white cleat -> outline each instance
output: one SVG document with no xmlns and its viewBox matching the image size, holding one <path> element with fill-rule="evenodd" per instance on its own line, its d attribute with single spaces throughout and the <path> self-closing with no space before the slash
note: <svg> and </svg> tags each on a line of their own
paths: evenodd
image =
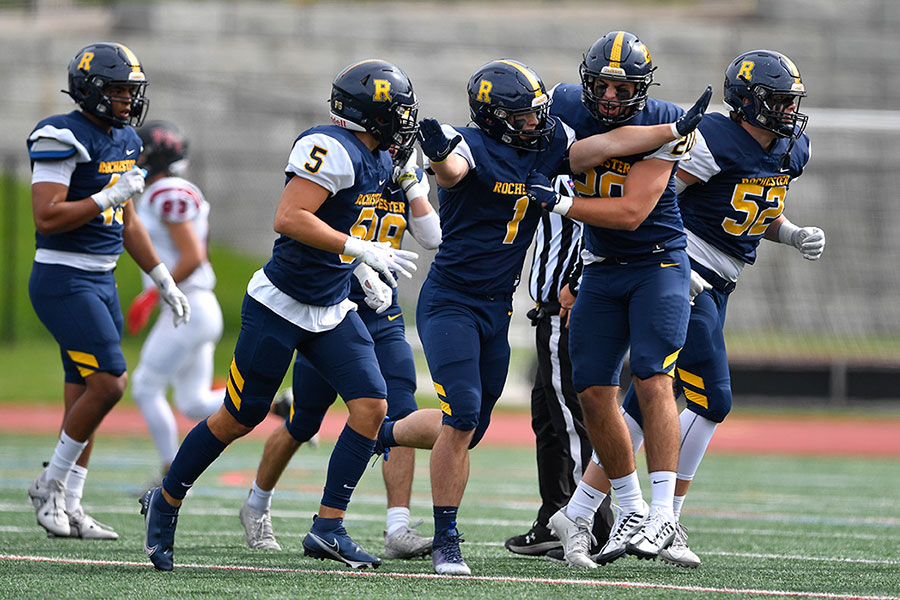
<svg viewBox="0 0 900 600">
<path fill-rule="evenodd" d="M 69 537 L 71 533 L 70 521 L 65 509 L 65 484 L 59 480 L 48 480 L 44 470 L 29 488 L 28 495 L 35 509 L 37 521 L 47 532 L 49 536 L 60 537 Z"/>
<path fill-rule="evenodd" d="M 587 568 L 592 569 L 598 566 L 590 557 L 591 544 L 596 542 L 591 531 L 592 524 L 579 516 L 574 522 L 565 514 L 565 508 L 561 508 L 549 519 L 549 529 L 562 542 L 564 561 L 570 566 L 578 568 Z"/>
<path fill-rule="evenodd" d="M 75 538 L 95 540 L 117 540 L 119 536 L 112 527 L 99 522 L 89 515 L 85 514 L 83 507 L 79 506 L 75 511 L 69 514 L 70 532 L 70 537 Z M 54 537 L 53 535 L 48 533 L 48 537 Z"/>
<path fill-rule="evenodd" d="M 270 510 L 259 512 L 250 507 L 246 500 L 239 512 L 240 520 L 244 528 L 248 545 L 251 549 L 264 550 L 283 550 L 275 538 L 272 526 Z"/>
<path fill-rule="evenodd" d="M 385 545 L 384 558 L 399 559 L 408 559 L 426 556 L 431 553 L 432 548 L 433 538 L 420 536 L 416 528 L 424 522 L 420 520 L 419 522 L 412 526 L 402 527 L 390 535 L 383 531 Z"/>
<path fill-rule="evenodd" d="M 616 513 L 616 518 L 610 533 L 609 539 L 597 555 L 591 557 L 598 565 L 604 565 L 612 562 L 625 554 L 627 544 L 641 528 L 649 512 L 649 507 L 643 500 L 640 510 L 628 512 L 623 511 L 620 507 L 614 506 Z"/>
<path fill-rule="evenodd" d="M 626 552 L 639 558 L 646 559 L 654 559 L 659 555 L 660 551 L 671 544 L 675 536 L 677 524 L 673 517 L 665 515 L 659 511 L 653 510 L 639 531 L 626 543 Z"/>
<path fill-rule="evenodd" d="M 675 536 L 670 546 L 661 550 L 659 554 L 659 558 L 666 563 L 685 568 L 696 568 L 700 566 L 702 560 L 687 546 L 687 528 L 677 522 Z"/>
</svg>

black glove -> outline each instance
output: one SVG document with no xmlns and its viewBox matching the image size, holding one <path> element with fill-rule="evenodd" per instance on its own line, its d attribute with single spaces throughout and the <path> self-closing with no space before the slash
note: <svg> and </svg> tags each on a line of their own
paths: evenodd
<svg viewBox="0 0 900 600">
<path fill-rule="evenodd" d="M 695 130 L 701 121 L 704 113 L 707 108 L 711 98 L 712 92 L 711 85 L 707 88 L 690 109 L 675 122 L 675 128 L 679 136 L 683 137 Z"/>
<path fill-rule="evenodd" d="M 439 122 L 434 119 L 429 118 L 420 121 L 419 130 L 417 136 L 423 152 L 429 159 L 433 163 L 440 163 L 447 159 L 451 152 L 462 140 L 462 135 L 455 136 L 452 140 L 447 138 L 443 131 Z"/>
</svg>

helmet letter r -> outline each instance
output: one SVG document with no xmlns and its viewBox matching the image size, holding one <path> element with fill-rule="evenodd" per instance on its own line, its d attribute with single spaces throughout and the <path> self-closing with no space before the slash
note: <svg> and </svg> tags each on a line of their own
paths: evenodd
<svg viewBox="0 0 900 600">
<path fill-rule="evenodd" d="M 94 52 L 85 52 L 82 56 L 78 68 L 80 70 L 90 71 L 90 64 L 94 56 Z"/>
<path fill-rule="evenodd" d="M 389 102 L 391 101 L 390 88 L 390 81 L 377 79 L 374 81 L 375 91 L 373 97 L 373 101 L 384 101 Z"/>
<path fill-rule="evenodd" d="M 489 103 L 491 102 L 490 94 L 492 87 L 492 82 L 483 79 L 480 83 L 479 92 L 478 90 L 477 100 L 482 102 Z"/>
<path fill-rule="evenodd" d="M 743 79 L 749 81 L 752 77 L 752 71 L 755 65 L 756 64 L 752 61 L 747 60 L 742 62 L 738 75 L 738 79 Z"/>
</svg>

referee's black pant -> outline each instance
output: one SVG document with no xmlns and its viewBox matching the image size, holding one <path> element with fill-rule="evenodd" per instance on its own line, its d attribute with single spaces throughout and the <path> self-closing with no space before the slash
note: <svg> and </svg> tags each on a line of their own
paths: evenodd
<svg viewBox="0 0 900 600">
<path fill-rule="evenodd" d="M 532 428 L 535 433 L 539 488 L 542 503 L 537 516 L 538 523 L 547 526 L 550 517 L 567 503 L 591 458 L 592 448 L 584 425 L 581 407 L 572 382 L 572 368 L 569 352 L 569 333 L 558 314 L 558 305 L 551 304 L 537 309 L 533 322 L 536 326 L 537 369 L 531 398 Z M 593 532 L 601 546 L 608 537 L 613 521 L 609 495 L 595 515 Z"/>
</svg>

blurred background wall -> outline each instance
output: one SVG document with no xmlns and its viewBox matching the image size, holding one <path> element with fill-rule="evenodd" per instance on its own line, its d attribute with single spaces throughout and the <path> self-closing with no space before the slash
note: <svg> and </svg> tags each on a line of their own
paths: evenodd
<svg viewBox="0 0 900 600">
<path fill-rule="evenodd" d="M 124 42 L 140 57 L 149 79 L 150 119 L 172 120 L 189 134 L 192 146 L 192 174 L 212 203 L 212 238 L 265 260 L 271 250 L 273 214 L 283 182 L 283 168 L 293 141 L 300 131 L 328 120 L 327 100 L 334 75 L 343 67 L 362 58 L 379 57 L 397 63 L 408 73 L 420 97 L 420 114 L 463 126 L 469 121 L 465 85 L 474 69 L 495 57 L 517 58 L 535 69 L 549 87 L 558 82 L 577 82 L 582 53 L 601 35 L 616 28 L 634 32 L 648 45 L 657 69 L 654 96 L 688 106 L 709 82 L 715 89 L 712 110 L 721 110 L 722 71 L 733 57 L 746 50 L 765 47 L 786 53 L 799 66 L 809 94 L 801 108 L 810 114 L 808 132 L 813 141 L 812 159 L 804 176 L 790 190 L 785 214 L 799 225 L 817 225 L 826 230 L 828 244 L 822 260 L 810 264 L 791 248 L 763 242 L 757 265 L 746 270 L 730 303 L 726 333 L 736 369 L 748 364 L 750 384 L 788 369 L 815 369 L 825 395 L 844 399 L 857 376 L 880 395 L 899 396 L 893 378 L 900 363 L 900 211 L 897 206 L 900 117 L 900 36 L 900 3 L 892 0 L 757 0 L 442 2 L 89 2 L 37 0 L 0 2 L 0 162 L 26 182 L 29 170 L 23 141 L 39 118 L 72 109 L 60 89 L 66 86 L 66 64 L 78 49 L 95 40 Z M 525 285 L 520 286 L 511 342 L 517 349 L 511 384 L 527 391 L 533 337 L 524 315 L 530 304 Z M 413 282 L 400 285 L 410 325 L 416 296 L 431 256 L 408 237 L 407 246 L 421 251 L 421 267 Z M 871 372 L 888 377 L 873 385 Z"/>
</svg>

